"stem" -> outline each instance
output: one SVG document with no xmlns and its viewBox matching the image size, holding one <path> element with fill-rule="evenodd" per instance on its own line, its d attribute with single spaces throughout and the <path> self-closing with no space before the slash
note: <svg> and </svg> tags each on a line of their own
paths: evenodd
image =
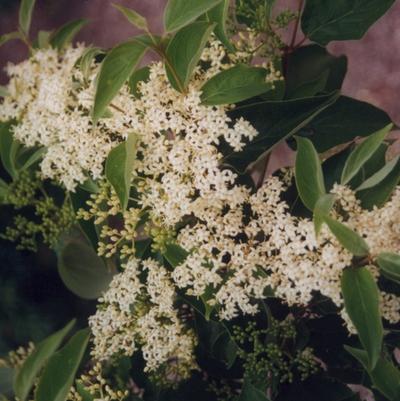
<svg viewBox="0 0 400 401">
<path fill-rule="evenodd" d="M 292 49 L 293 49 L 296 39 L 299 26 L 300 19 L 302 10 L 304 5 L 304 0 L 300 0 L 299 2 L 298 13 L 297 19 L 296 19 L 293 33 L 292 38 L 292 39 L 289 46 L 291 50 Z"/>
<path fill-rule="evenodd" d="M 266 155 L 265 162 L 261 177 L 260 178 L 258 181 L 257 186 L 257 188 L 260 188 L 263 184 L 265 180 L 268 167 L 270 159 L 270 153 L 269 153 Z"/>
</svg>

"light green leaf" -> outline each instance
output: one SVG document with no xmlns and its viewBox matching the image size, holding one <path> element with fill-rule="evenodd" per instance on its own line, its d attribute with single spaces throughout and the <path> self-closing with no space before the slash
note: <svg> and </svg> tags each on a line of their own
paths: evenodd
<svg viewBox="0 0 400 401">
<path fill-rule="evenodd" d="M 98 299 L 108 287 L 113 275 L 107 268 L 102 260 L 91 246 L 79 238 L 67 238 L 57 251 L 58 263 L 57 265 L 59 274 L 66 287 L 72 292 L 78 296 L 85 299 Z"/>
<path fill-rule="evenodd" d="M 47 48 L 50 44 L 50 40 L 52 33 L 52 31 L 46 31 L 40 30 L 38 34 L 37 41 L 37 45 L 39 49 Z"/>
<path fill-rule="evenodd" d="M 35 0 L 22 0 L 20 5 L 19 14 L 19 25 L 22 32 L 26 35 L 30 34 L 29 33 L 31 23 L 32 15 L 33 10 L 35 5 Z"/>
<path fill-rule="evenodd" d="M 261 390 L 256 387 L 247 379 L 244 383 L 239 397 L 238 401 L 269 401 L 269 400 L 266 395 L 266 392 L 261 391 Z"/>
<path fill-rule="evenodd" d="M 100 48 L 96 47 L 88 47 L 82 54 L 80 58 L 77 62 L 77 64 L 82 72 L 84 77 L 84 79 L 89 79 L 89 77 L 91 70 L 92 63 L 94 58 L 100 54 L 104 53 Z"/>
<path fill-rule="evenodd" d="M 11 40 L 17 39 L 21 39 L 21 34 L 18 32 L 9 32 L 11 33 L 4 34 L 0 36 L 0 47 L 4 44 Z"/>
<path fill-rule="evenodd" d="M 6 86 L 0 85 L 0 97 L 4 97 L 3 98 L 9 95 L 9 94 L 8 90 Z"/>
<path fill-rule="evenodd" d="M 266 81 L 267 70 L 263 68 L 253 67 L 243 64 L 239 64 L 229 69 L 220 72 L 205 83 L 201 89 L 202 93 L 201 97 L 203 104 L 208 105 L 230 104 L 239 102 L 264 93 L 272 89 L 272 84 Z"/>
<path fill-rule="evenodd" d="M 383 329 L 379 305 L 379 290 L 374 278 L 367 268 L 363 267 L 361 268 L 354 268 L 344 269 L 342 277 L 341 284 L 345 307 L 345 309 L 356 329 L 362 344 L 368 355 L 368 366 L 369 370 L 374 369 L 380 357 L 382 349 L 383 333 Z"/>
<path fill-rule="evenodd" d="M 128 136 L 127 140 L 111 150 L 106 161 L 105 171 L 107 179 L 113 187 L 120 201 L 122 209 L 125 210 L 128 204 L 134 163 L 136 158 L 137 142 L 137 136 L 133 133 Z"/>
<path fill-rule="evenodd" d="M 76 35 L 88 22 L 88 20 L 82 19 L 71 21 L 62 26 L 52 34 L 50 39 L 50 43 L 53 48 L 61 49 L 68 45 L 73 40 Z"/>
<path fill-rule="evenodd" d="M 178 91 L 183 92 L 188 84 L 194 69 L 199 61 L 202 52 L 215 25 L 200 21 L 186 26 L 177 32 L 170 41 L 166 50 L 167 59 L 166 68 L 167 74 L 172 86 Z"/>
<path fill-rule="evenodd" d="M 214 31 L 217 37 L 224 45 L 230 52 L 234 52 L 235 49 L 229 38 L 227 34 L 226 24 L 228 17 L 229 3 L 231 2 L 228 0 L 222 0 L 218 5 L 207 12 L 207 17 L 208 21 L 218 24 L 215 27 Z"/>
<path fill-rule="evenodd" d="M 146 18 L 145 18 L 134 10 L 117 4 L 113 4 L 113 6 L 121 12 L 127 19 L 131 24 L 143 30 L 148 30 L 148 26 Z"/>
<path fill-rule="evenodd" d="M 90 334 L 89 329 L 84 329 L 77 332 L 64 347 L 50 358 L 39 381 L 35 397 L 35 401 L 65 401 L 73 383 L 77 371 L 82 359 L 88 343 Z"/>
<path fill-rule="evenodd" d="M 17 373 L 14 384 L 14 392 L 21 401 L 25 401 L 28 396 L 38 374 L 49 358 L 57 349 L 61 344 L 64 338 L 70 331 L 75 324 L 75 320 L 72 320 L 62 329 L 48 337 L 36 346 L 35 350 L 27 358 Z"/>
<path fill-rule="evenodd" d="M 223 0 L 169 0 L 166 7 L 164 17 L 164 23 L 166 31 L 169 32 L 175 31 L 189 24 L 208 11 L 219 4 Z"/>
<path fill-rule="evenodd" d="M 400 255 L 393 253 L 384 252 L 379 254 L 377 258 L 377 262 L 381 270 L 383 275 L 392 280 L 400 283 Z"/>
<path fill-rule="evenodd" d="M 168 244 L 170 245 L 166 245 L 166 251 L 167 252 L 163 253 L 163 256 L 168 262 L 174 268 L 184 262 L 184 261 L 187 257 L 189 253 L 184 249 L 178 245 L 174 244 Z"/>
<path fill-rule="evenodd" d="M 392 128 L 393 124 L 390 124 L 382 129 L 371 135 L 355 148 L 353 152 L 349 156 L 346 162 L 342 172 L 341 180 L 341 184 L 346 184 L 359 172 L 361 168 L 372 156 L 377 150 L 383 141 L 387 134 Z"/>
<path fill-rule="evenodd" d="M 398 401 L 400 396 L 400 370 L 394 366 L 392 362 L 382 357 L 380 357 L 374 369 L 370 370 L 368 366 L 368 355 L 366 351 L 347 346 L 343 347 L 356 359 L 361 363 L 370 376 L 374 386 L 386 397 L 391 401 Z"/>
<path fill-rule="evenodd" d="M 397 156 L 387 163 L 378 171 L 370 177 L 363 182 L 356 190 L 357 191 L 365 190 L 373 187 L 377 185 L 385 179 L 393 170 L 398 163 L 399 159 L 400 161 L 400 156 Z"/>
<path fill-rule="evenodd" d="M 295 166 L 295 172 L 296 184 L 299 195 L 303 203 L 309 210 L 313 211 L 318 199 L 326 193 L 323 174 L 320 159 L 311 141 L 305 138 L 298 137 L 296 138 L 297 144 L 297 152 Z"/>
<path fill-rule="evenodd" d="M 335 202 L 335 197 L 331 194 L 325 194 L 320 197 L 315 204 L 313 211 L 313 219 L 316 236 L 318 237 L 321 229 L 324 222 L 324 217 L 328 215 L 333 206 Z"/>
<path fill-rule="evenodd" d="M 324 216 L 324 221 L 343 247 L 353 254 L 353 255 L 358 257 L 367 256 L 369 252 L 369 248 L 365 240 L 354 231 L 345 225 L 334 219 L 328 216 Z"/>
<path fill-rule="evenodd" d="M 385 13 L 393 4 L 395 0 L 337 0 L 333 1 L 307 0 L 302 16 L 301 24 L 304 34 L 310 39 L 324 46 L 331 41 L 336 40 L 343 40 L 360 39 L 365 34 L 369 27 Z"/>
<path fill-rule="evenodd" d="M 117 46 L 110 51 L 102 62 L 101 68 L 98 76 L 93 113 L 94 120 L 97 121 L 103 114 L 109 104 L 121 88 L 131 75 L 140 61 L 148 47 L 142 41 L 137 38 L 123 43 Z"/>
</svg>

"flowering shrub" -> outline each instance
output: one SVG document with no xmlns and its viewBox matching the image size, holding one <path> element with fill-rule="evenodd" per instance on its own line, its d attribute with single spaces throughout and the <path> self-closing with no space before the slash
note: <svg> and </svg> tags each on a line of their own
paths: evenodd
<svg viewBox="0 0 400 401">
<path fill-rule="evenodd" d="M 41 32 L 33 43 L 28 35 L 34 0 L 21 1 L 19 29 L 0 40 L 21 39 L 29 46 L 30 57 L 20 64 L 7 66 L 9 84 L 3 88 L 0 106 L 0 153 L 3 170 L 0 182 L 0 201 L 14 210 L 14 220 L 0 235 L 34 252 L 42 242 L 56 251 L 60 276 L 69 289 L 79 297 L 99 300 L 87 327 L 70 336 L 73 322 L 34 346 L 14 352 L 3 360 L 3 373 L 14 377 L 12 388 L 4 391 L 4 398 L 41 401 L 114 400 L 322 401 L 358 400 L 357 384 L 371 389 L 377 400 L 400 400 L 400 371 L 395 357 L 400 319 L 400 186 L 400 157 L 389 158 L 393 127 L 387 114 L 371 105 L 339 94 L 347 68 L 346 57 L 333 57 L 323 46 L 333 40 L 357 39 L 392 5 L 393 0 L 369 0 L 326 3 L 308 0 L 298 10 L 274 11 L 274 1 L 242 0 L 169 0 L 164 15 L 165 34 L 160 38 L 149 31 L 145 18 L 128 8 L 116 6 L 130 22 L 145 32 L 107 51 L 70 42 L 84 21 L 71 22 L 55 32 Z M 266 175 L 273 150 L 284 143 L 296 154 L 296 162 L 270 175 Z M 155 52 L 158 60 L 139 68 L 144 53 Z M 300 23 L 306 38 L 297 39 Z M 289 42 L 282 39 L 294 30 Z"/>
</svg>

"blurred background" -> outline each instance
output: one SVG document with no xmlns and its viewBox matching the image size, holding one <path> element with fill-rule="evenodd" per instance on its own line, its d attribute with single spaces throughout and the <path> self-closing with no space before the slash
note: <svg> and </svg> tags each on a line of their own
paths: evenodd
<svg viewBox="0 0 400 401">
<path fill-rule="evenodd" d="M 8 350 L 32 340 L 38 340 L 63 325 L 67 319 L 80 315 L 82 325 L 94 307 L 94 303 L 80 300 L 67 291 L 58 276 L 53 254 L 43 248 L 37 255 L 16 251 L 14 245 L 0 240 L 0 355 Z M 362 100 L 366 100 L 387 111 L 395 122 L 400 126 L 400 109 L 398 96 L 400 90 L 400 2 L 398 0 L 388 13 L 372 27 L 362 40 L 331 43 L 328 47 L 333 54 L 347 54 L 349 61 L 349 70 L 344 85 L 344 93 Z M 37 5 L 34 12 L 32 32 L 35 36 L 38 30 L 51 30 L 72 19 L 87 18 L 90 22 L 77 37 L 79 41 L 107 48 L 137 32 L 112 5 L 112 0 L 37 0 Z M 166 0 L 113 0 L 118 3 L 136 10 L 147 17 L 153 30 L 162 33 L 162 13 Z M 5 84 L 7 80 L 3 70 L 7 62 L 19 62 L 26 57 L 26 48 L 17 41 L 12 41 L 0 48 L 0 84 Z M 14 30 L 17 25 L 19 0 L 0 0 L 0 35 Z M 278 0 L 278 8 L 297 7 L 298 0 Z M 3 208 L 0 217 L 0 232 L 7 218 Z"/>
</svg>

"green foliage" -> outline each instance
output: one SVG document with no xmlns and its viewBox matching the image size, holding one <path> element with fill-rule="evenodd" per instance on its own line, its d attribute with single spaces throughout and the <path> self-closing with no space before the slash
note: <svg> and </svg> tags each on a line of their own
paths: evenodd
<svg viewBox="0 0 400 401">
<path fill-rule="evenodd" d="M 224 45 L 229 51 L 233 52 L 235 49 L 231 42 L 227 32 L 226 21 L 227 23 L 230 0 L 222 0 L 219 4 L 207 12 L 206 17 L 207 15 L 207 20 L 211 22 L 216 24 L 214 31 L 217 37 Z"/>
<path fill-rule="evenodd" d="M 131 24 L 143 30 L 148 30 L 148 26 L 146 18 L 145 18 L 134 10 L 117 4 L 113 4 L 113 6 L 121 12 L 127 19 Z"/>
<path fill-rule="evenodd" d="M 238 401 L 267 401 L 269 400 L 266 395 L 265 392 L 260 391 L 259 389 L 252 385 L 250 381 L 246 380 L 241 391 Z"/>
<path fill-rule="evenodd" d="M 325 45 L 334 40 L 340 40 L 361 39 L 370 26 L 384 14 L 393 4 L 395 0 L 336 0 L 333 2 L 326 2 L 319 0 L 307 0 L 302 17 L 302 29 L 308 38 L 321 45 Z"/>
<path fill-rule="evenodd" d="M 93 59 L 100 54 L 104 53 L 103 52 L 100 48 L 96 47 L 88 47 L 82 54 L 80 58 L 77 62 L 78 65 L 83 74 L 84 78 L 87 80 L 89 77 L 91 66 L 93 62 Z"/>
<path fill-rule="evenodd" d="M 329 213 L 333 206 L 335 201 L 334 195 L 330 194 L 326 194 L 319 197 L 314 206 L 313 211 L 313 219 L 316 236 L 318 236 L 322 227 L 325 218 Z"/>
<path fill-rule="evenodd" d="M 35 396 L 35 401 L 64 401 L 68 394 L 74 381 L 77 370 L 81 362 L 89 340 L 89 329 L 84 329 L 77 332 L 62 349 L 51 356 L 39 380 Z"/>
<path fill-rule="evenodd" d="M 377 258 L 377 262 L 382 272 L 387 278 L 396 282 L 400 284 L 400 255 L 388 252 L 384 252 L 379 254 Z"/>
<path fill-rule="evenodd" d="M 342 292 L 346 310 L 357 331 L 361 342 L 368 356 L 368 367 L 370 371 L 376 367 L 382 351 L 383 329 L 379 306 L 379 290 L 372 275 L 366 267 L 360 268 L 351 268 L 344 270 L 342 278 Z"/>
<path fill-rule="evenodd" d="M 62 49 L 70 43 L 71 43 L 74 38 L 79 31 L 89 22 L 84 19 L 79 19 L 67 23 L 59 28 L 52 35 L 51 33 L 50 42 L 51 46 L 58 49 Z"/>
<path fill-rule="evenodd" d="M 21 35 L 20 32 L 11 32 L 1 35 L 0 36 L 0 47 L 6 43 L 12 40 L 19 39 L 21 39 Z"/>
<path fill-rule="evenodd" d="M 166 50 L 166 56 L 168 61 L 166 65 L 167 74 L 170 82 L 173 87 L 180 92 L 184 92 L 188 84 L 194 70 L 199 61 L 200 57 L 212 31 L 216 25 L 205 22 L 199 21 L 188 25 L 177 31 L 170 41 Z"/>
<path fill-rule="evenodd" d="M 30 34 L 29 33 L 31 23 L 32 15 L 35 4 L 35 0 L 22 0 L 21 3 L 19 11 L 19 26 L 22 32 L 26 35 Z"/>
<path fill-rule="evenodd" d="M 166 7 L 164 15 L 164 24 L 167 32 L 172 32 L 178 30 L 192 22 L 205 13 L 219 4 L 223 0 L 169 0 Z"/>
<path fill-rule="evenodd" d="M 323 174 L 319 157 L 311 141 L 305 138 L 298 137 L 296 138 L 298 149 L 296 159 L 295 170 L 296 184 L 300 198 L 306 207 L 313 211 L 316 204 L 321 197 L 326 193 Z"/>
<path fill-rule="evenodd" d="M 136 143 L 137 141 L 136 134 L 131 133 L 126 140 L 110 151 L 109 155 L 106 162 L 105 173 L 108 180 L 113 187 L 118 196 L 123 210 L 125 210 L 128 204 L 129 199 L 133 167 L 136 157 Z"/>
<path fill-rule="evenodd" d="M 43 367 L 61 344 L 66 335 L 70 332 L 76 321 L 71 321 L 62 329 L 53 334 L 38 344 L 32 354 L 27 358 L 15 377 L 14 388 L 15 393 L 21 401 L 25 401 L 27 398 L 36 380 L 37 375 L 39 374 Z"/>
</svg>

